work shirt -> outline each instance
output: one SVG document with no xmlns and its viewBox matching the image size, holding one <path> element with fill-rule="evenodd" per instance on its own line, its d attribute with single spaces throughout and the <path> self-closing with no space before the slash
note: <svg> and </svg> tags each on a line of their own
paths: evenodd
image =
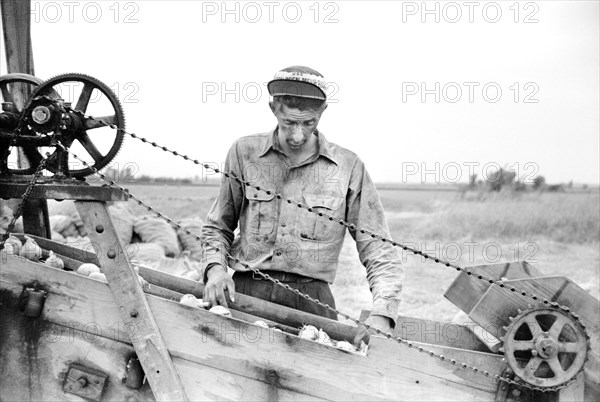
<svg viewBox="0 0 600 402">
<path fill-rule="evenodd" d="M 219 194 L 211 208 L 202 231 L 203 257 L 203 279 L 205 269 L 215 263 L 228 267 L 227 251 L 253 268 L 294 273 L 332 283 L 335 278 L 346 229 L 344 225 L 328 218 L 343 219 L 359 228 L 390 238 L 389 231 L 380 199 L 363 163 L 356 154 L 326 140 L 323 133 L 316 131 L 318 152 L 302 163 L 292 165 L 282 151 L 275 129 L 266 133 L 242 137 L 233 144 L 228 153 L 224 168 L 261 189 L 245 186 L 235 179 L 222 176 Z M 401 297 L 403 274 L 399 249 L 359 231 L 349 230 L 356 243 L 360 261 L 366 269 L 368 282 L 373 296 L 372 314 L 387 316 L 395 322 Z M 234 250 L 230 249 L 239 223 L 241 244 Z M 246 271 L 245 266 L 230 259 L 233 270 Z M 312 208 L 313 212 L 298 207 L 298 202 Z M 276 197 L 277 192 L 281 194 L 281 200 Z"/>
</svg>

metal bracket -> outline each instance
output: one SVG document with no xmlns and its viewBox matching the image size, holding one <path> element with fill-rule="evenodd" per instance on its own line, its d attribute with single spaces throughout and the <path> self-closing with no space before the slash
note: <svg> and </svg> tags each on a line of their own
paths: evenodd
<svg viewBox="0 0 600 402">
<path fill-rule="evenodd" d="M 108 375 L 100 371 L 74 363 L 70 365 L 63 386 L 63 391 L 94 401 L 100 402 L 108 377 Z"/>
<path fill-rule="evenodd" d="M 128 361 L 126 367 L 124 376 L 122 382 L 129 388 L 138 390 L 142 387 L 144 382 L 145 376 L 142 366 L 139 360 L 136 356 L 132 356 Z"/>
<path fill-rule="evenodd" d="M 28 317 L 35 318 L 39 317 L 42 313 L 45 302 L 47 296 L 47 292 L 43 290 L 39 290 L 37 282 L 36 282 L 33 287 L 24 287 L 20 299 L 20 310 L 23 311 L 24 315 Z"/>
</svg>

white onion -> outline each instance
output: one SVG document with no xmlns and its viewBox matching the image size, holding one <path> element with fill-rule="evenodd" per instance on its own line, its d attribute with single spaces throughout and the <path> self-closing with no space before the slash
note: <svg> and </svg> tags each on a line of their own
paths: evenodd
<svg viewBox="0 0 600 402">
<path fill-rule="evenodd" d="M 319 332 L 319 331 L 315 326 L 309 325 L 304 325 L 300 330 L 298 336 L 301 338 L 311 340 L 317 340 Z"/>
<path fill-rule="evenodd" d="M 226 308 L 222 306 L 214 306 L 208 311 L 219 315 L 230 317 L 231 316 L 231 312 Z"/>
<path fill-rule="evenodd" d="M 350 343 L 346 341 L 338 341 L 335 346 L 339 349 L 350 352 L 356 352 L 356 348 Z"/>
<path fill-rule="evenodd" d="M 333 346 L 333 342 L 332 341 L 326 332 L 321 329 L 318 331 L 317 342 L 319 343 L 330 346 Z"/>
<path fill-rule="evenodd" d="M 106 277 L 103 273 L 97 272 L 93 272 L 88 276 L 93 279 L 94 279 L 107 283 L 107 281 Z"/>
<path fill-rule="evenodd" d="M 93 273 L 100 273 L 100 268 L 94 264 L 90 263 L 85 263 L 81 265 L 80 265 L 77 270 L 77 274 L 84 276 L 89 276 Z"/>
<path fill-rule="evenodd" d="M 40 246 L 31 238 L 27 236 L 24 237 L 27 239 L 20 252 L 20 256 L 24 257 L 32 261 L 38 261 L 42 256 L 42 250 Z"/>
<path fill-rule="evenodd" d="M 15 255 L 19 256 L 22 248 L 22 244 L 21 241 L 17 238 L 11 235 L 7 238 L 7 239 L 5 243 L 5 247 L 3 251 L 6 251 L 7 254 Z"/>
<path fill-rule="evenodd" d="M 62 269 L 64 268 L 64 263 L 60 258 L 55 255 L 53 251 L 49 251 L 49 256 L 44 263 L 45 264 L 51 266 L 55 268 Z"/>
</svg>

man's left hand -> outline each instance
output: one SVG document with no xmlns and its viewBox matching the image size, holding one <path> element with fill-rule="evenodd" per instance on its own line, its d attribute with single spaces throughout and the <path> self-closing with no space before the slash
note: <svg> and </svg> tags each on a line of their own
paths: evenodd
<svg viewBox="0 0 600 402">
<path fill-rule="evenodd" d="M 392 324 L 391 320 L 387 317 L 378 315 L 372 315 L 364 322 L 373 327 L 375 327 L 384 332 L 391 333 L 392 331 Z M 361 340 L 368 344 L 370 336 L 377 333 L 373 329 L 367 330 L 364 326 L 360 325 L 356 336 L 354 340 L 354 345 L 358 348 L 360 348 Z"/>
</svg>

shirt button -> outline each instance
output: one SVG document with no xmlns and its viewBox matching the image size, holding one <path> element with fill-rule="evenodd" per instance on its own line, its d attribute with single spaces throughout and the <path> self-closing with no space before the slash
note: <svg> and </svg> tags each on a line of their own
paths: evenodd
<svg viewBox="0 0 600 402">
<path fill-rule="evenodd" d="M 277 250 L 276 253 L 277 256 L 281 256 L 282 254 L 283 253 L 279 250 Z"/>
<path fill-rule="evenodd" d="M 259 196 L 256 194 L 253 195 L 255 199 L 256 198 Z"/>
<path fill-rule="evenodd" d="M 281 224 L 282 227 L 286 227 L 286 223 L 284 222 L 282 223 Z"/>
</svg>

